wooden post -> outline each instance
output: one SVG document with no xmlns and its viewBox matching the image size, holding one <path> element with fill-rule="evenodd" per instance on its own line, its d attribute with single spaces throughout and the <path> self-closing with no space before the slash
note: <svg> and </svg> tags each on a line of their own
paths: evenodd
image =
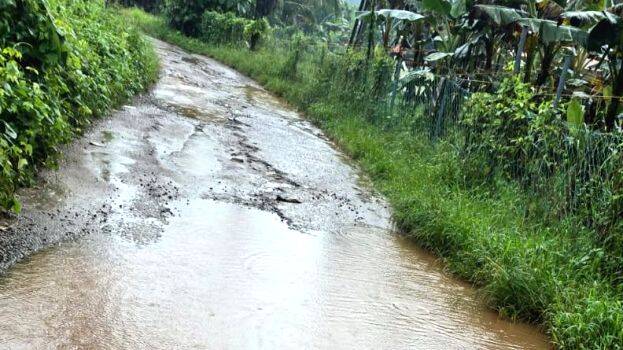
<svg viewBox="0 0 623 350">
<path fill-rule="evenodd" d="M 514 72 L 514 74 L 518 74 L 520 73 L 521 63 L 521 57 L 524 51 L 528 32 L 528 28 L 527 26 L 523 26 L 517 51 L 515 59 Z"/>
<path fill-rule="evenodd" d="M 557 108 L 564 88 L 567 72 L 570 67 L 571 63 L 572 56 L 571 55 L 567 55 L 564 61 L 562 70 L 560 75 L 555 99 L 553 102 L 553 108 Z"/>
</svg>

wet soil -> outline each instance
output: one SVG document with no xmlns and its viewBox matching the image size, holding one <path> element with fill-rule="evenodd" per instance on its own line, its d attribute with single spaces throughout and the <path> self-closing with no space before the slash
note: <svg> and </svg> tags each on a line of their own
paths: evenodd
<svg viewBox="0 0 623 350">
<path fill-rule="evenodd" d="M 42 172 L 38 186 L 20 192 L 24 208 L 21 216 L 7 219 L 0 227 L 0 269 L 6 273 L 0 281 L 0 344 L 9 349 L 67 348 L 72 349 L 246 349 L 250 348 L 391 349 L 547 349 L 547 339 L 532 326 L 509 323 L 484 307 L 471 287 L 449 276 L 435 259 L 393 232 L 388 205 L 315 127 L 251 80 L 214 61 L 153 40 L 162 60 L 161 79 L 153 91 L 93 126 L 89 133 L 68 147 L 59 171 Z"/>
</svg>

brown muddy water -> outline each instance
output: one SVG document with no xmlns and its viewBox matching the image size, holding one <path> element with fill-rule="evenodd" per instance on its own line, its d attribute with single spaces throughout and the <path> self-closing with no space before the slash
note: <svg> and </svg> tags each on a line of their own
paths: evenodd
<svg viewBox="0 0 623 350">
<path fill-rule="evenodd" d="M 24 213 L 1 232 L 2 267 L 8 270 L 0 282 L 0 342 L 3 349 L 547 349 L 547 338 L 531 326 L 504 321 L 480 302 L 473 288 L 449 276 L 435 259 L 392 231 L 388 206 L 319 131 L 250 80 L 211 60 L 154 40 L 162 60 L 163 69 L 160 82 L 152 92 L 98 124 L 85 137 L 69 147 L 60 171 L 43 173 L 39 187 L 23 191 Z"/>
</svg>

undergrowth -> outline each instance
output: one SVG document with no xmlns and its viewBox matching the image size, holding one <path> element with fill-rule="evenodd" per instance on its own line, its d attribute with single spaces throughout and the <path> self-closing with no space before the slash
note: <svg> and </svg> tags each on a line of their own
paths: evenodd
<svg viewBox="0 0 623 350">
<path fill-rule="evenodd" d="M 155 80 L 157 73 L 157 61 L 154 51 L 136 30 L 128 29 L 123 20 L 105 8 L 103 1 L 59 0 L 18 0 L 0 2 L 0 207 L 20 211 L 20 205 L 14 195 L 16 188 L 32 183 L 38 165 L 55 166 L 59 146 L 83 131 L 93 120 L 139 91 Z"/>
</svg>

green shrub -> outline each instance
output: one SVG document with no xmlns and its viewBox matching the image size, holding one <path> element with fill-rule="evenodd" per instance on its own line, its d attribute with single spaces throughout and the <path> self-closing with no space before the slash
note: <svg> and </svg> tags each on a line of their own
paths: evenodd
<svg viewBox="0 0 623 350">
<path fill-rule="evenodd" d="M 254 20 L 246 24 L 244 30 L 244 36 L 249 45 L 249 47 L 252 51 L 256 49 L 259 42 L 261 38 L 269 29 L 269 25 L 265 17 L 260 19 Z"/>
<path fill-rule="evenodd" d="M 207 11 L 202 15 L 200 37 L 207 42 L 219 44 L 226 43 L 230 43 L 234 44 L 243 42 L 244 38 L 244 31 L 245 27 L 250 20 L 244 18 L 238 17 L 234 14 L 230 12 L 222 14 L 222 13 L 211 11 Z"/>
<path fill-rule="evenodd" d="M 101 115 L 109 108 L 142 89 L 155 77 L 156 66 L 153 53 L 137 32 L 128 31 L 123 22 L 104 9 L 103 4 L 87 1 L 54 0 L 49 2 L 38 0 L 18 0 L 0 3 L 0 79 L 3 83 L 0 90 L 0 206 L 18 211 L 19 205 L 12 195 L 17 186 L 29 184 L 38 164 L 53 165 L 59 145 L 68 141 L 90 123 L 91 119 Z"/>
<path fill-rule="evenodd" d="M 251 49 L 254 49 L 261 38 L 261 36 L 265 34 L 269 28 L 267 21 L 264 19 L 254 20 L 236 16 L 233 12 L 222 13 L 211 11 L 206 11 L 202 17 L 200 29 L 198 31 L 200 38 L 206 42 L 217 44 L 227 44 L 240 45 L 246 41 Z"/>
<path fill-rule="evenodd" d="M 154 13 L 159 13 L 162 9 L 164 4 L 164 0 L 111 0 L 115 3 L 126 7 L 130 7 L 134 6 L 139 7 L 149 12 Z"/>
<path fill-rule="evenodd" d="M 208 11 L 229 12 L 234 12 L 240 15 L 249 12 L 252 4 L 252 0 L 165 0 L 164 12 L 165 16 L 172 27 L 179 30 L 183 33 L 190 36 L 196 37 L 200 36 L 202 27 L 204 12 Z"/>
</svg>

